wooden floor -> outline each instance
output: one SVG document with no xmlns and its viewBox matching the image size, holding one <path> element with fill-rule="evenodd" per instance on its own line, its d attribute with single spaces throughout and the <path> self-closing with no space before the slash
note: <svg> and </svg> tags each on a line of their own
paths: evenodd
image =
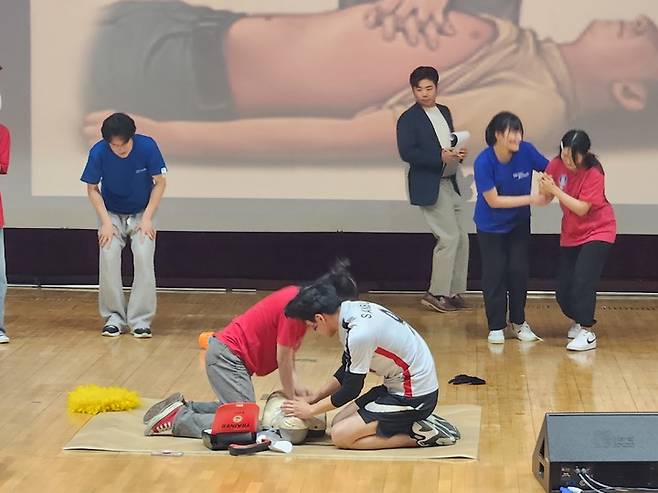
<svg viewBox="0 0 658 493">
<path fill-rule="evenodd" d="M 404 492 L 409 491 L 533 493 L 542 491 L 531 474 L 531 455 L 545 411 L 658 411 L 658 300 L 602 300 L 599 304 L 599 350 L 569 355 L 565 349 L 567 324 L 551 299 L 530 300 L 527 314 L 528 320 L 545 341 L 531 344 L 509 339 L 503 347 L 488 346 L 480 298 L 470 298 L 476 308 L 456 314 L 439 314 L 422 310 L 415 295 L 382 295 L 366 297 L 393 309 L 421 332 L 431 347 L 439 370 L 442 403 L 477 403 L 483 410 L 479 461 L 462 460 L 408 463 L 296 460 L 284 457 L 161 457 L 121 454 L 63 452 L 61 448 L 79 429 L 89 417 L 66 414 L 66 395 L 78 384 L 118 385 L 133 389 L 148 397 L 160 397 L 178 389 L 191 399 L 212 399 L 203 368 L 203 353 L 196 348 L 198 332 L 220 327 L 265 294 L 163 293 L 158 296 L 159 308 L 152 340 L 138 340 L 125 335 L 117 339 L 101 338 L 95 293 L 82 291 L 15 289 L 9 291 L 6 323 L 13 342 L 0 346 L 0 486 L 1 492 L 204 492 Z M 338 366 L 340 349 L 337 342 L 309 334 L 298 356 L 298 369 L 310 386 L 323 382 Z M 447 380 L 461 372 L 486 378 L 485 386 L 452 386 Z M 254 380 L 258 396 L 277 387 L 277 374 Z"/>
</svg>

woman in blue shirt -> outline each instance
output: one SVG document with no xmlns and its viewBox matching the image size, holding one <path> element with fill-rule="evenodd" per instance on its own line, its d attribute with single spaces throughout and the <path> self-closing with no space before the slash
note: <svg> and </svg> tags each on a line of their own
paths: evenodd
<svg viewBox="0 0 658 493">
<path fill-rule="evenodd" d="M 501 112 L 494 117 L 486 128 L 485 137 L 488 147 L 479 154 L 474 163 L 474 175 L 478 195 L 474 214 L 482 260 L 482 284 L 489 329 L 488 342 L 493 343 L 505 343 L 504 330 L 507 326 L 507 307 L 509 298 L 509 316 L 515 336 L 522 341 L 539 340 L 525 320 L 528 271 L 528 248 L 530 236 L 530 205 L 544 204 L 539 195 L 531 195 L 532 171 L 545 171 L 548 161 L 531 143 L 523 141 L 523 126 L 519 117 L 509 112 Z"/>
</svg>

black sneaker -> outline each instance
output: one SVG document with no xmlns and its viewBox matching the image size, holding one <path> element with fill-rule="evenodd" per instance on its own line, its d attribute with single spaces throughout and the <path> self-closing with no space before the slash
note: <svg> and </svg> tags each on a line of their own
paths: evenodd
<svg viewBox="0 0 658 493">
<path fill-rule="evenodd" d="M 107 325 L 103 327 L 102 332 L 102 336 L 112 337 L 116 337 L 120 336 L 121 332 L 119 328 L 119 327 L 112 325 Z"/>
<path fill-rule="evenodd" d="M 150 328 L 137 328 L 132 331 L 133 336 L 136 338 L 151 338 L 152 334 Z"/>
<path fill-rule="evenodd" d="M 461 437 L 458 429 L 444 419 L 436 415 L 432 415 L 426 419 L 416 422 L 412 426 L 412 438 L 415 438 L 420 447 L 440 446 L 453 445 Z"/>
</svg>

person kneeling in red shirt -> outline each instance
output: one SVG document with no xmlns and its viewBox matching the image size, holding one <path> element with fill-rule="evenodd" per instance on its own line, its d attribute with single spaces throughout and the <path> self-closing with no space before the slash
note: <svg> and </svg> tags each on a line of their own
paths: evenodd
<svg viewBox="0 0 658 493">
<path fill-rule="evenodd" d="M 216 410 L 220 405 L 233 402 L 256 402 L 251 375 L 265 376 L 278 369 L 283 392 L 287 398 L 305 398 L 310 393 L 299 384 L 294 369 L 294 354 L 299 349 L 307 327 L 303 321 L 287 318 L 284 313 L 285 306 L 299 293 L 299 286 L 288 286 L 268 295 L 211 337 L 206 354 L 206 369 L 209 382 L 219 400 L 212 402 L 186 401 L 181 393 L 175 393 L 154 405 L 146 412 L 143 420 L 146 425 L 145 436 L 169 434 L 184 437 L 201 438 L 203 430 L 211 428 Z M 346 299 L 355 299 L 358 295 L 357 286 L 351 278 L 345 283 L 346 262 L 338 261 L 330 273 L 323 276 L 336 284 L 337 291 Z"/>
</svg>

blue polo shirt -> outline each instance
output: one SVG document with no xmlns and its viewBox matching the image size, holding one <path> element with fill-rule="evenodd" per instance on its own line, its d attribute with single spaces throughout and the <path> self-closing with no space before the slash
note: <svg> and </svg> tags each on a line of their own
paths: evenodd
<svg viewBox="0 0 658 493">
<path fill-rule="evenodd" d="M 166 173 L 167 169 L 162 155 L 156 143 L 151 137 L 137 134 L 133 136 L 133 147 L 129 155 L 123 158 L 116 155 L 105 140 L 98 141 L 90 150 L 88 160 L 80 180 L 89 184 L 100 184 L 102 196 L 106 207 L 109 212 L 121 214 L 135 214 L 144 210 L 148 204 L 153 186 L 153 176 Z"/>
<path fill-rule="evenodd" d="M 491 145 L 479 154 L 474 163 L 474 177 L 477 190 L 477 197 L 474 215 L 474 221 L 478 230 L 491 233 L 506 233 L 511 231 L 519 224 L 530 217 L 530 206 L 526 206 L 514 208 L 491 208 L 482 194 L 495 188 L 499 196 L 516 196 L 529 195 L 531 191 L 533 170 L 540 172 L 545 170 L 548 161 L 531 143 L 522 141 L 518 151 L 514 153 L 511 160 L 507 163 L 500 163 Z"/>
</svg>

